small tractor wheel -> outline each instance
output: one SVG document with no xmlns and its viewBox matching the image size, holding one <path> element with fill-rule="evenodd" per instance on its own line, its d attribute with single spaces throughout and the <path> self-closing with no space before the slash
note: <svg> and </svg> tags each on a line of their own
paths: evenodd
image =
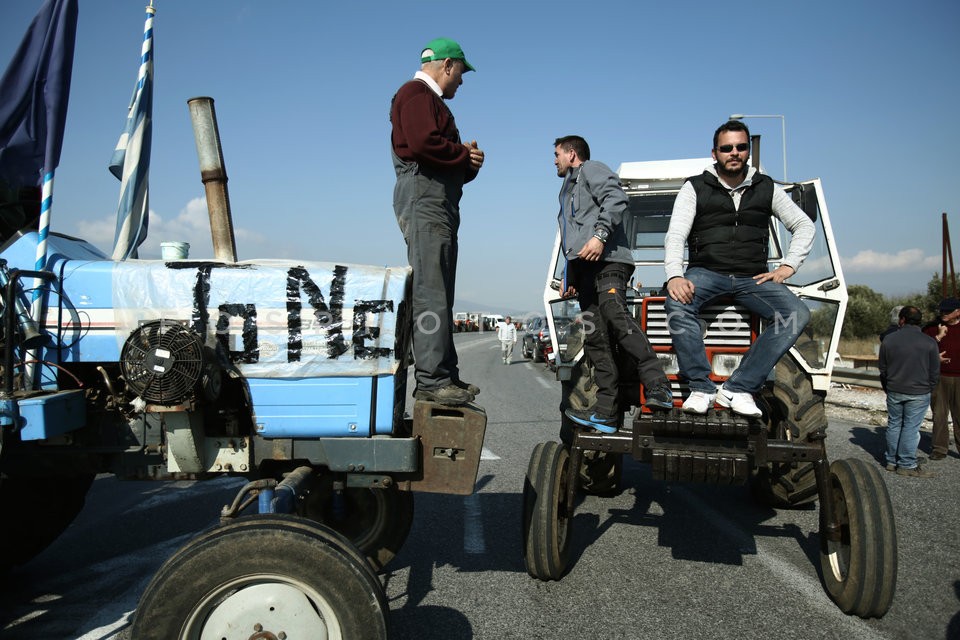
<svg viewBox="0 0 960 640">
<path fill-rule="evenodd" d="M 583 454 L 578 475 L 579 486 L 586 494 L 601 496 L 612 496 L 618 494 L 621 488 L 623 464 L 623 455 L 615 453 L 587 450 Z"/>
<path fill-rule="evenodd" d="M 827 422 L 823 395 L 816 393 L 809 378 L 788 353 L 782 357 L 775 367 L 775 377 L 772 393 L 767 399 L 772 408 L 768 426 L 768 436 L 770 440 L 805 441 L 810 435 L 826 428 Z M 761 504 L 781 508 L 795 508 L 815 501 L 818 495 L 814 468 L 812 463 L 770 463 L 752 472 L 751 487 L 754 496 Z"/>
<path fill-rule="evenodd" d="M 525 481 L 523 495 L 523 544 L 525 565 L 530 575 L 541 580 L 559 580 L 566 570 L 570 559 L 571 533 L 573 514 L 568 512 L 566 504 L 567 487 L 570 480 L 570 457 L 567 448 L 556 442 L 538 443 L 532 453 Z"/>
<path fill-rule="evenodd" d="M 896 586 L 898 560 L 894 514 L 886 486 L 876 467 L 856 459 L 833 461 L 830 467 L 830 478 L 833 508 L 840 526 L 840 540 L 831 541 L 821 533 L 821 566 L 826 589 L 831 598 L 843 612 L 866 618 L 883 616 L 891 606 Z"/>
<path fill-rule="evenodd" d="M 346 538 L 322 525 L 287 515 L 266 515 L 243 518 L 198 536 L 175 553 L 158 571 L 141 597 L 133 622 L 132 637 L 144 640 L 161 640 L 214 637 L 276 637 L 281 630 L 289 637 L 378 640 L 386 640 L 388 606 L 382 586 L 361 556 Z"/>
<path fill-rule="evenodd" d="M 605 496 L 614 495 L 619 492 L 621 486 L 623 455 L 597 451 L 585 451 L 578 470 L 579 485 L 587 494 Z M 561 419 L 560 440 L 568 446 L 572 445 L 574 432 L 577 427 L 571 420 L 564 415 L 564 410 L 569 407 L 580 410 L 586 409 L 596 402 L 597 387 L 593 377 L 593 369 L 584 358 L 573 367 L 571 379 L 562 383 Z"/>
<path fill-rule="evenodd" d="M 582 358 L 572 368 L 570 379 L 562 382 L 561 389 L 560 420 L 561 418 L 560 439 L 567 447 L 572 445 L 574 432 L 576 425 L 563 414 L 568 407 L 578 410 L 584 410 L 594 405 L 596 401 L 597 387 L 593 377 L 593 367 L 587 363 L 586 358 Z"/>
<path fill-rule="evenodd" d="M 328 476 L 318 476 L 312 485 L 304 503 L 303 516 L 325 525 L 346 536 L 364 554 L 375 571 L 379 571 L 390 562 L 401 549 L 410 531 L 414 516 L 414 496 L 412 492 L 399 490 L 395 484 L 383 489 L 347 487 L 339 496 L 334 492 L 332 477 Z"/>
</svg>

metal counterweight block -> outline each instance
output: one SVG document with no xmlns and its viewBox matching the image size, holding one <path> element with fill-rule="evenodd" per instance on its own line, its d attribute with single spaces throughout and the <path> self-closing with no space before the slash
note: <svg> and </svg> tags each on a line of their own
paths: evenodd
<svg viewBox="0 0 960 640">
<path fill-rule="evenodd" d="M 715 484 L 743 484 L 748 477 L 749 465 L 748 455 L 742 454 L 730 454 L 693 451 L 689 452 L 655 449 L 651 452 L 652 460 L 652 477 L 658 480 L 688 482 L 701 482 Z"/>
<path fill-rule="evenodd" d="M 747 480 L 752 456 L 756 451 L 758 440 L 765 441 L 764 425 L 761 421 L 742 417 L 727 411 L 710 411 L 704 415 L 689 415 L 674 407 L 671 411 L 637 415 L 633 427 L 633 454 L 636 459 L 652 463 L 652 476 L 659 480 L 721 484 L 741 484 Z"/>
<path fill-rule="evenodd" d="M 421 471 L 410 483 L 410 489 L 414 491 L 467 495 L 473 493 L 481 454 L 487 418 L 483 408 L 473 404 L 457 407 L 451 407 L 432 402 L 416 401 L 414 405 L 413 426 L 413 437 L 420 439 L 422 460 Z"/>
<path fill-rule="evenodd" d="M 727 438 L 734 437 L 745 437 L 759 432 L 763 425 L 759 420 L 745 418 L 728 411 L 711 410 L 704 415 L 687 414 L 677 407 L 666 412 L 656 412 L 648 414 L 638 413 L 634 421 L 634 433 L 657 436 L 694 436 Z"/>
</svg>

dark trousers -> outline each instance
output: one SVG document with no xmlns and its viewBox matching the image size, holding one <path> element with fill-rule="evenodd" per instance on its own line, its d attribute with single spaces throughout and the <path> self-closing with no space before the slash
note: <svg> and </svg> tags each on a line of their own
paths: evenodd
<svg viewBox="0 0 960 640">
<path fill-rule="evenodd" d="M 960 452 L 960 377 L 942 375 L 933 391 L 931 404 L 933 417 L 932 444 L 932 453 L 947 454 L 949 450 L 950 430 L 947 419 L 952 419 L 952 425 L 954 440 L 958 452 Z"/>
<path fill-rule="evenodd" d="M 456 273 L 458 252 L 459 202 L 462 192 L 463 175 L 446 178 L 425 172 L 415 163 L 405 162 L 394 156 L 397 179 L 394 192 L 394 210 L 408 250 L 408 261 L 413 270 L 412 294 L 413 348 L 415 363 L 415 376 L 418 387 L 436 389 L 459 379 L 458 360 L 452 334 Z"/>
<path fill-rule="evenodd" d="M 568 263 L 567 279 L 576 289 L 584 323 L 585 339 L 584 350 L 594 367 L 594 378 L 598 387 L 596 411 L 609 415 L 619 411 L 618 391 L 619 373 L 613 351 L 614 343 L 637 361 L 639 377 L 645 388 L 667 383 L 667 379 L 652 347 L 643 331 L 626 309 L 626 285 L 633 271 L 633 265 L 609 262 L 589 262 L 578 259 Z"/>
</svg>

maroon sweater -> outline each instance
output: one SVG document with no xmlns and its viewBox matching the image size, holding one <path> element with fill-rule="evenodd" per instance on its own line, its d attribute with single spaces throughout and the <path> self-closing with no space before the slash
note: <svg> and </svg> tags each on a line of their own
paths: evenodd
<svg viewBox="0 0 960 640">
<path fill-rule="evenodd" d="M 464 183 L 472 180 L 478 173 L 470 167 L 470 156 L 468 148 L 461 143 L 453 114 L 440 97 L 424 81 L 412 80 L 403 85 L 395 95 L 391 106 L 390 119 L 393 126 L 391 138 L 393 151 L 403 160 L 414 162 L 446 172 L 465 172 Z"/>
<path fill-rule="evenodd" d="M 960 376 L 960 324 L 954 325 L 947 325 L 948 329 L 947 333 L 939 344 L 938 348 L 940 352 L 946 351 L 946 356 L 950 358 L 950 362 L 941 362 L 941 376 L 956 377 Z M 938 323 L 924 327 L 923 332 L 935 338 L 938 331 Z"/>
</svg>

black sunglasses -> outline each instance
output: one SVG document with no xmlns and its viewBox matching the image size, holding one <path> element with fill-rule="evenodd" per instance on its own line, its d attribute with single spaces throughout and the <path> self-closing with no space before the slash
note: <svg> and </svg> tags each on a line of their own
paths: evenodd
<svg viewBox="0 0 960 640">
<path fill-rule="evenodd" d="M 717 150 L 723 153 L 730 153 L 735 149 L 740 152 L 748 151 L 749 147 L 749 143 L 740 143 L 736 145 L 729 144 L 717 146 Z"/>
</svg>

